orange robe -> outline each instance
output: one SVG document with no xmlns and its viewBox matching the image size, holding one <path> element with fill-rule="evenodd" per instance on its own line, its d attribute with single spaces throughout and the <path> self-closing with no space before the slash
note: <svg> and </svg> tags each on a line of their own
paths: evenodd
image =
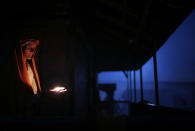
<svg viewBox="0 0 195 131">
<path fill-rule="evenodd" d="M 7 64 L 5 64 L 1 70 L 0 79 L 0 102 L 1 106 L 0 111 L 0 117 L 3 116 L 8 116 L 12 117 L 19 116 L 30 116 L 33 114 L 32 101 L 32 97 L 34 94 L 32 89 L 32 85 L 29 79 L 27 71 L 27 68 L 24 60 L 22 51 L 20 46 L 17 46 L 14 51 L 7 60 Z M 34 73 L 37 84 L 38 91 L 41 92 L 41 88 L 39 78 L 36 67 L 34 57 L 32 60 L 32 64 L 31 66 Z"/>
</svg>

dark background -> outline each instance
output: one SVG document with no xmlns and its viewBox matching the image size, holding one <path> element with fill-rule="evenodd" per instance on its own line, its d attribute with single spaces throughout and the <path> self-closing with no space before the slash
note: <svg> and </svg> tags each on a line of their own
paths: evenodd
<svg viewBox="0 0 195 131">
<path fill-rule="evenodd" d="M 20 125 L 27 123 L 27 127 L 32 124 L 37 125 L 44 128 L 42 122 L 47 126 L 54 122 L 54 127 L 59 126 L 60 129 L 70 128 L 82 127 L 86 128 L 85 124 L 95 124 L 99 130 L 109 129 L 116 127 L 115 129 L 130 129 L 131 126 L 144 125 L 152 126 L 154 121 L 158 125 L 163 125 L 163 123 L 176 125 L 179 123 L 186 123 L 193 125 L 194 120 L 188 117 L 180 117 L 181 112 L 177 112 L 177 110 L 162 109 L 156 108 L 152 109 L 139 106 L 131 106 L 132 110 L 138 117 L 129 118 L 129 116 L 120 116 L 116 118 L 112 116 L 106 117 L 102 116 L 97 85 L 97 73 L 105 71 L 134 71 L 138 70 L 152 58 L 189 14 L 193 11 L 194 7 L 192 3 L 187 1 L 166 0 L 154 1 L 150 0 L 146 1 L 93 0 L 95 1 L 84 0 L 80 1 L 74 0 L 57 0 L 52 2 L 32 1 L 27 1 L 23 2 L 17 1 L 13 2 L 9 1 L 3 1 L 0 7 L 1 20 L 0 24 L 1 30 L 1 47 L 2 51 L 0 65 L 3 66 L 6 61 L 6 57 L 12 52 L 15 40 L 20 38 L 24 32 L 33 32 L 40 38 L 40 46 L 37 55 L 37 64 L 42 87 L 45 91 L 57 85 L 62 85 L 68 87 L 68 92 L 60 96 L 50 94 L 42 101 L 41 114 L 38 118 L 34 118 L 26 120 L 22 120 L 18 122 L 13 119 L 5 120 L 2 129 L 10 129 L 8 125 L 11 123 L 13 127 L 18 124 Z M 149 118 L 142 114 L 144 109 L 148 109 Z M 177 113 L 176 117 L 172 117 L 170 111 Z M 152 114 L 157 110 L 157 116 Z M 169 115 L 164 118 L 164 113 Z M 176 121 L 179 115 L 180 121 Z M 137 104 L 128 102 L 130 104 Z"/>
</svg>

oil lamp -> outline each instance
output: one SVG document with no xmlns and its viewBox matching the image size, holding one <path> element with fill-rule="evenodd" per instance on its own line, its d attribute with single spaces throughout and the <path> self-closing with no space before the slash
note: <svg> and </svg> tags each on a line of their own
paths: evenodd
<svg viewBox="0 0 195 131">
<path fill-rule="evenodd" d="M 64 87 L 57 86 L 49 90 L 52 92 L 60 93 L 65 92 L 68 90 Z"/>
</svg>

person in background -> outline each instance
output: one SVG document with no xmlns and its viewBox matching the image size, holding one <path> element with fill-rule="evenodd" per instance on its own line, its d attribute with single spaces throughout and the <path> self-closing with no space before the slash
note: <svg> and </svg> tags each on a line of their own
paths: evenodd
<svg viewBox="0 0 195 131">
<path fill-rule="evenodd" d="M 39 77 L 36 66 L 35 59 L 36 51 L 39 45 L 40 41 L 34 37 L 30 35 L 26 36 L 22 37 L 24 38 L 18 40 L 15 42 L 15 46 L 10 55 L 6 60 L 4 65 L 1 69 L 0 82 L 0 102 L 1 100 L 0 116 L 9 116 L 13 117 L 18 116 L 28 116 L 37 115 L 38 111 L 38 107 L 37 100 L 41 92 L 41 89 Z"/>
</svg>

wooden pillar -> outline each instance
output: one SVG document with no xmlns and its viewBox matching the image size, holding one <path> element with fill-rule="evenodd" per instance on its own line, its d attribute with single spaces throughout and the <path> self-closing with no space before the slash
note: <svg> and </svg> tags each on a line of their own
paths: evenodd
<svg viewBox="0 0 195 131">
<path fill-rule="evenodd" d="M 142 66 L 140 69 L 140 85 L 141 97 L 141 101 L 145 100 L 143 98 L 143 85 L 142 72 Z"/>
<path fill-rule="evenodd" d="M 128 72 L 128 69 L 126 72 L 127 84 L 127 96 L 128 94 L 127 100 L 130 100 L 130 90 L 129 92 L 130 88 L 129 89 L 130 85 Z"/>
<path fill-rule="evenodd" d="M 133 96 L 132 89 L 132 81 L 131 70 L 129 75 L 130 75 L 129 79 L 130 77 L 130 102 L 132 102 L 132 94 Z"/>
<path fill-rule="evenodd" d="M 134 102 L 136 103 L 136 74 L 135 73 L 136 73 L 134 69 Z"/>
<path fill-rule="evenodd" d="M 155 93 L 156 105 L 159 105 L 159 95 L 158 82 L 157 68 L 157 64 L 156 53 L 154 53 L 153 58 L 154 67 L 154 71 L 155 85 Z"/>
</svg>

